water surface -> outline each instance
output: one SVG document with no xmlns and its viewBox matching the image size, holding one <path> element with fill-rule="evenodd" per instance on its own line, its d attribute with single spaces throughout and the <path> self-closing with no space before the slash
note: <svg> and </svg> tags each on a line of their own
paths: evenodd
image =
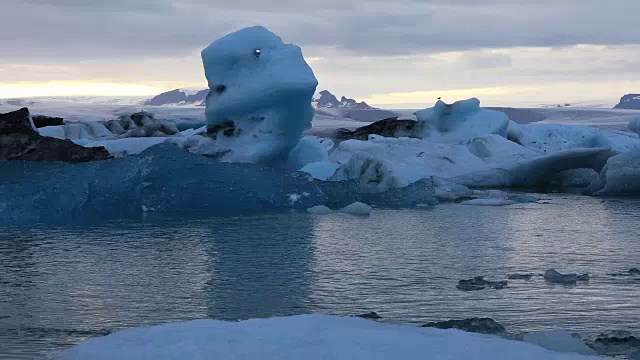
<svg viewBox="0 0 640 360">
<path fill-rule="evenodd" d="M 606 274 L 640 266 L 640 200 L 608 200 L 556 194 L 548 204 L 531 204 L 497 208 L 444 204 L 425 210 L 374 210 L 369 218 L 340 215 L 314 216 L 300 212 L 246 217 L 183 219 L 153 219 L 112 222 L 96 226 L 40 226 L 0 229 L 0 359 L 29 359 L 71 346 L 89 337 L 132 326 L 202 318 L 240 319 L 310 313 L 350 315 L 376 310 L 386 321 L 419 324 L 429 321 L 489 315 L 516 333 L 561 327 L 590 336 L 609 329 L 626 329 L 640 334 L 640 278 L 615 278 Z M 551 285 L 538 276 L 529 281 L 510 281 L 508 289 L 464 292 L 455 289 L 458 280 L 480 275 L 499 280 L 514 272 L 541 272 L 552 267 L 562 272 L 592 273 L 592 281 L 574 286 Z"/>
</svg>

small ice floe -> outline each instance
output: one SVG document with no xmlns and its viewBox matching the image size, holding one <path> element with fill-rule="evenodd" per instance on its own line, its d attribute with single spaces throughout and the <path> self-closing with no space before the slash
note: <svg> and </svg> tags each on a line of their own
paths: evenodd
<svg viewBox="0 0 640 360">
<path fill-rule="evenodd" d="M 475 199 L 462 202 L 460 204 L 464 205 L 481 206 L 503 206 L 517 204 L 518 202 L 514 200 L 503 199 L 489 198 L 483 199 Z"/>
<path fill-rule="evenodd" d="M 383 317 L 373 311 L 371 312 L 365 313 L 357 315 L 355 316 L 357 317 L 372 320 L 377 320 L 382 318 Z"/>
<path fill-rule="evenodd" d="M 323 205 L 319 205 L 307 209 L 307 212 L 311 214 L 320 215 L 324 215 L 333 213 L 333 210 Z"/>
<path fill-rule="evenodd" d="M 471 279 L 464 280 L 460 280 L 456 288 L 463 291 L 471 291 L 482 290 L 487 287 L 492 288 L 499 290 L 507 287 L 508 283 L 506 280 L 498 281 L 490 281 L 484 280 L 483 276 L 478 276 Z"/>
<path fill-rule="evenodd" d="M 585 355 L 596 355 L 596 352 L 592 349 L 581 339 L 575 335 L 565 330 L 559 329 L 541 332 L 528 333 L 523 336 L 522 340 L 525 342 L 537 345 L 547 349 L 559 352 L 574 353 Z"/>
<path fill-rule="evenodd" d="M 510 274 L 506 277 L 510 280 L 529 280 L 535 275 L 530 273 L 526 274 L 521 274 L 515 273 L 517 274 Z"/>
<path fill-rule="evenodd" d="M 575 274 L 562 274 L 558 272 L 554 269 L 548 269 L 544 274 L 545 280 L 551 283 L 562 284 L 575 284 L 579 281 L 583 282 L 589 281 L 590 278 L 588 274 L 581 274 L 583 275 Z"/>
<path fill-rule="evenodd" d="M 627 271 L 616 273 L 608 274 L 611 276 L 618 277 L 639 276 L 640 276 L 640 269 L 636 268 L 632 268 Z"/>
<path fill-rule="evenodd" d="M 468 332 L 477 333 L 497 335 L 502 336 L 507 334 L 507 331 L 503 325 L 490 318 L 479 318 L 476 317 L 462 320 L 451 320 L 436 322 L 432 322 L 422 325 L 422 327 L 429 327 L 441 329 L 456 329 Z"/>
<path fill-rule="evenodd" d="M 342 213 L 359 216 L 366 216 L 370 215 L 372 208 L 368 205 L 360 202 L 356 202 L 343 208 L 339 210 Z"/>
</svg>

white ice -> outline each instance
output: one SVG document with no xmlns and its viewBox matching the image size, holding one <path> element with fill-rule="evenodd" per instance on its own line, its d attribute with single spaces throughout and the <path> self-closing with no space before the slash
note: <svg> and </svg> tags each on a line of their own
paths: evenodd
<svg viewBox="0 0 640 360">
<path fill-rule="evenodd" d="M 329 208 L 323 205 L 319 205 L 317 206 L 312 207 L 308 209 L 307 208 L 307 212 L 311 214 L 322 215 L 333 213 L 333 211 Z"/>
<path fill-rule="evenodd" d="M 548 183 L 558 174 L 575 169 L 589 169 L 599 173 L 609 157 L 640 147 L 640 138 L 631 132 L 604 130 L 579 126 L 540 124 L 520 125 L 509 121 L 504 113 L 480 109 L 478 99 L 470 99 L 450 105 L 439 102 L 434 107 L 416 113 L 419 120 L 418 133 L 424 130 L 423 139 L 392 138 L 370 135 L 368 141 L 352 140 L 343 141 L 331 152 L 327 161 L 310 164 L 302 169 L 318 179 L 335 181 L 357 179 L 367 190 L 380 192 L 393 188 L 403 187 L 422 179 L 435 178 L 454 184 L 481 188 L 529 187 Z M 460 197 L 452 191 L 451 186 L 437 186 L 439 197 L 443 200 Z M 458 188 L 457 192 L 465 193 L 463 188 Z"/>
<path fill-rule="evenodd" d="M 490 110 L 480 108 L 480 101 L 475 98 L 459 101 L 452 104 L 447 104 L 440 100 L 437 101 L 434 107 L 422 110 L 415 113 L 418 121 L 418 128 L 423 131 L 422 138 L 428 141 L 441 142 L 457 144 L 466 144 L 474 138 L 478 136 L 483 136 L 495 134 L 505 137 L 509 121 L 507 115 L 501 112 Z"/>
<path fill-rule="evenodd" d="M 517 201 L 504 199 L 488 198 L 484 199 L 475 199 L 462 202 L 461 203 L 462 205 L 485 206 L 501 206 L 512 205 L 518 203 Z"/>
<path fill-rule="evenodd" d="M 240 322 L 226 322 L 207 319 L 149 327 L 126 329 L 104 337 L 92 338 L 54 357 L 59 360 L 161 360 L 196 359 L 236 360 L 243 359 L 278 360 L 323 360 L 327 359 L 342 360 L 365 359 L 369 360 L 456 359 L 476 360 L 495 359 L 526 360 L 573 360 L 598 358 L 575 354 L 554 352 L 532 344 L 455 330 L 444 330 L 404 325 L 383 324 L 358 318 L 350 318 L 322 315 L 303 315 L 291 317 L 247 320 Z"/>
<path fill-rule="evenodd" d="M 258 26 L 242 29 L 218 39 L 201 52 L 206 77 L 211 91 L 206 101 L 206 118 L 209 136 L 215 138 L 219 145 L 229 150 L 224 156 L 224 161 L 263 162 L 286 158 L 287 154 L 297 145 L 304 131 L 310 129 L 314 111 L 311 104 L 311 100 L 317 85 L 317 81 L 311 69 L 304 59 L 300 47 L 290 44 L 284 44 L 280 38 L 263 27 Z"/>
<path fill-rule="evenodd" d="M 69 123 L 64 125 L 43 127 L 38 129 L 38 131 L 42 136 L 46 136 L 61 139 L 79 140 L 80 139 L 88 139 L 109 138 L 114 139 L 115 135 L 105 127 L 105 125 L 99 122 L 94 122 L 89 121 L 85 122 L 81 122 Z"/>
<path fill-rule="evenodd" d="M 590 186 L 590 190 L 597 195 L 618 196 L 636 196 L 640 195 L 640 149 L 635 149 L 609 158 L 599 177 L 594 180 Z"/>
<path fill-rule="evenodd" d="M 640 116 L 639 116 L 630 120 L 628 126 L 629 130 L 633 131 L 634 132 L 640 136 Z"/>
<path fill-rule="evenodd" d="M 369 205 L 359 202 L 355 202 L 339 210 L 340 212 L 351 215 L 362 216 L 366 216 L 370 215 L 372 209 Z"/>
<path fill-rule="evenodd" d="M 304 136 L 294 148 L 289 152 L 287 161 L 289 169 L 298 170 L 311 163 L 320 162 L 328 160 L 328 153 L 326 144 L 324 144 L 320 138 L 313 136 Z"/>
</svg>

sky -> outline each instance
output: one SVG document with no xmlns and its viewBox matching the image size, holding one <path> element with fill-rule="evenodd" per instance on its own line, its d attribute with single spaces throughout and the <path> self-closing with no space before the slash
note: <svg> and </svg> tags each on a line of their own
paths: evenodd
<svg viewBox="0 0 640 360">
<path fill-rule="evenodd" d="M 640 0 L 354 0 L 272 0 L 3 0 L 0 15 L 0 98 L 74 95 L 145 96 L 180 87 L 204 88 L 206 84 L 199 52 L 218 37 L 246 26 L 263 25 L 281 36 L 285 42 L 300 45 L 320 84 L 319 88 L 384 107 L 409 108 L 430 106 L 438 96 L 450 101 L 476 96 L 486 105 L 516 106 L 565 103 L 615 103 L 623 94 L 640 91 L 640 27 L 638 23 Z"/>
</svg>

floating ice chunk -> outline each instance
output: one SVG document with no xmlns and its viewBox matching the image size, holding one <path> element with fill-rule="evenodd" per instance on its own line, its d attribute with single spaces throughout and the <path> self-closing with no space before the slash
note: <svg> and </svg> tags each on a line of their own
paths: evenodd
<svg viewBox="0 0 640 360">
<path fill-rule="evenodd" d="M 210 91 L 206 101 L 206 116 L 208 135 L 216 139 L 221 147 L 228 148 L 229 152 L 224 155 L 224 160 L 246 162 L 263 162 L 286 158 L 288 154 L 298 143 L 304 131 L 310 128 L 314 112 L 311 102 L 317 85 L 317 81 L 311 69 L 305 61 L 300 48 L 291 44 L 284 44 L 280 38 L 263 27 L 257 26 L 243 29 L 225 36 L 215 41 L 202 51 L 202 59 Z"/>
<path fill-rule="evenodd" d="M 631 119 L 628 125 L 629 130 L 633 131 L 634 132 L 639 135 L 640 135 L 640 117 L 636 117 L 636 118 Z"/>
<path fill-rule="evenodd" d="M 596 355 L 596 352 L 585 344 L 581 339 L 566 331 L 567 330 L 557 329 L 555 330 L 532 333 L 528 333 L 523 336 L 523 341 L 529 343 L 537 345 L 553 351 L 569 353 L 576 353 L 584 355 Z"/>
<path fill-rule="evenodd" d="M 491 135 L 489 136 L 477 137 L 472 139 L 468 147 L 470 152 L 490 164 L 498 164 L 502 165 L 509 164 L 513 164 L 521 161 L 525 161 L 541 155 L 537 152 L 526 148 L 503 137 L 498 135 Z"/>
<path fill-rule="evenodd" d="M 556 174 L 566 170 L 581 168 L 590 168 L 600 172 L 608 158 L 616 153 L 608 148 L 593 148 L 591 149 L 577 149 L 561 151 L 508 165 L 502 165 L 461 175 L 450 178 L 450 180 L 463 185 L 473 187 L 497 188 L 520 187 L 529 187 L 550 182 Z"/>
<path fill-rule="evenodd" d="M 589 191 L 600 196 L 636 196 L 640 195 L 640 149 L 639 149 L 620 154 L 610 158 L 601 172 L 599 177 L 595 179 L 589 187 Z"/>
<path fill-rule="evenodd" d="M 432 322 L 422 325 L 422 327 L 431 327 L 441 329 L 458 329 L 466 332 L 488 334 L 500 336 L 506 336 L 508 333 L 505 327 L 501 324 L 490 318 L 479 318 L 476 317 L 459 320 L 454 319 L 450 320 L 436 322 Z M 482 277 L 477 277 L 473 280 L 481 280 L 484 286 L 500 284 L 500 282 L 488 282 L 482 279 Z"/>
<path fill-rule="evenodd" d="M 206 126 L 202 126 L 204 127 L 192 128 L 187 129 L 180 131 L 177 135 L 177 136 L 184 137 L 191 137 L 197 135 L 202 135 L 206 133 Z"/>
<path fill-rule="evenodd" d="M 307 212 L 312 214 L 323 215 L 333 213 L 333 211 L 329 208 L 323 205 L 319 205 L 317 206 L 312 207 L 308 209 L 307 208 Z"/>
<path fill-rule="evenodd" d="M 109 153 L 115 157 L 120 157 L 135 154 L 139 154 L 145 150 L 155 145 L 170 141 L 170 138 L 164 137 L 142 137 L 138 138 L 128 138 L 105 140 L 95 140 L 87 139 L 73 140 L 74 143 L 86 147 L 105 147 Z"/>
<path fill-rule="evenodd" d="M 452 104 L 447 104 L 440 100 L 431 108 L 415 112 L 418 122 L 417 128 L 423 131 L 422 138 L 429 141 L 450 143 L 457 144 L 467 144 L 475 137 L 495 134 L 506 137 L 509 120 L 508 116 L 502 112 L 483 109 L 480 108 L 480 101 L 475 98 L 459 101 Z"/>
<path fill-rule="evenodd" d="M 238 322 L 226 322 L 207 319 L 149 327 L 126 329 L 104 337 L 92 338 L 63 352 L 56 357 L 60 360 L 134 360 L 152 360 L 203 359 L 234 360 L 241 359 L 286 360 L 300 359 L 311 360 L 331 359 L 340 360 L 353 359 L 384 360 L 391 359 L 414 360 L 427 358 L 438 359 L 472 359 L 563 360 L 598 359 L 578 354 L 559 353 L 534 345 L 483 334 L 477 334 L 454 330 L 444 330 L 403 325 L 385 324 L 355 317 L 339 317 L 323 315 L 302 315 L 284 318 L 255 319 Z"/>
<path fill-rule="evenodd" d="M 545 280 L 551 283 L 562 284 L 575 284 L 579 281 L 589 281 L 590 278 L 588 274 L 584 274 L 580 275 L 576 274 L 562 274 L 558 272 L 554 269 L 550 269 L 544 272 L 544 276 Z"/>
<path fill-rule="evenodd" d="M 128 115 L 123 115 L 118 118 L 118 120 L 111 120 L 106 123 L 107 128 L 112 132 L 122 137 L 162 137 L 176 135 L 179 131 L 174 122 L 165 120 L 156 119 L 153 113 L 142 111 Z"/>
<path fill-rule="evenodd" d="M 325 181 L 332 177 L 340 166 L 340 164 L 335 162 L 325 161 L 316 162 L 310 163 L 300 169 L 301 172 L 305 172 L 309 174 L 314 178 L 320 180 Z"/>
<path fill-rule="evenodd" d="M 105 127 L 105 125 L 99 122 L 88 121 L 84 122 L 70 123 L 64 125 L 52 126 L 48 126 L 37 129 L 40 135 L 61 139 L 68 139 L 72 140 L 85 139 L 115 138 L 114 134 Z"/>
<path fill-rule="evenodd" d="M 319 162 L 328 160 L 328 154 L 326 146 L 320 140 L 320 139 L 314 136 L 304 136 L 300 141 L 290 152 L 288 156 L 288 167 L 293 170 L 299 170 L 311 163 Z"/>
<path fill-rule="evenodd" d="M 462 185 L 458 184 L 436 177 L 433 178 L 435 188 L 435 195 L 438 200 L 443 201 L 454 201 L 460 198 L 465 197 L 469 197 L 473 195 L 473 191 L 467 187 Z"/>
<path fill-rule="evenodd" d="M 340 212 L 352 215 L 362 216 L 366 216 L 370 215 L 371 211 L 371 207 L 368 205 L 360 202 L 356 202 L 343 208 L 339 210 Z"/>
<path fill-rule="evenodd" d="M 462 202 L 461 203 L 462 205 L 485 206 L 501 206 L 512 205 L 518 203 L 518 202 L 514 200 L 500 199 L 491 198 L 487 198 L 485 199 L 475 199 Z"/>
<path fill-rule="evenodd" d="M 522 125 L 511 122 L 508 129 L 508 138 L 513 141 L 527 148 L 543 154 L 547 154 L 565 150 L 596 148 L 607 148 L 619 152 L 623 152 L 634 149 L 640 148 L 640 139 L 637 135 L 627 132 L 609 130 L 605 130 L 584 126 L 565 125 L 553 124 L 538 124 Z"/>
<path fill-rule="evenodd" d="M 524 148 L 498 136 L 491 136 L 473 140 L 471 146 L 439 143 L 407 138 L 387 138 L 376 136 L 367 141 L 349 140 L 341 142 L 329 156 L 329 161 L 340 165 L 333 175 L 328 180 L 336 181 L 357 179 L 363 187 L 380 192 L 393 188 L 400 188 L 420 180 L 435 177 L 468 187 L 487 188 L 529 187 L 551 182 L 557 173 L 576 168 L 589 168 L 599 172 L 604 166 L 608 158 L 617 153 L 609 148 L 586 148 L 566 150 L 548 154 L 540 154 Z M 320 177 L 311 172 L 315 177 L 325 180 L 327 175 Z M 470 152 L 471 147 L 477 154 Z"/>
<path fill-rule="evenodd" d="M 466 146 L 428 142 L 417 139 L 403 138 L 386 138 L 377 136 L 367 141 L 349 140 L 341 142 L 335 150 L 330 154 L 330 160 L 342 164 L 331 180 L 339 180 L 357 179 L 364 185 L 383 191 L 393 187 L 398 188 L 406 186 L 417 181 L 435 176 L 446 179 L 476 171 L 481 171 L 487 169 L 487 164 L 481 159 L 470 153 Z"/>
<path fill-rule="evenodd" d="M 391 167 L 387 166 L 388 162 L 382 161 L 375 158 L 370 154 L 363 152 L 355 152 L 348 162 L 339 168 L 334 175 L 332 179 L 341 180 L 355 179 L 359 180 L 361 187 L 373 192 L 383 192 L 393 188 L 398 188 L 408 185 L 404 180 L 396 175 Z"/>
</svg>

